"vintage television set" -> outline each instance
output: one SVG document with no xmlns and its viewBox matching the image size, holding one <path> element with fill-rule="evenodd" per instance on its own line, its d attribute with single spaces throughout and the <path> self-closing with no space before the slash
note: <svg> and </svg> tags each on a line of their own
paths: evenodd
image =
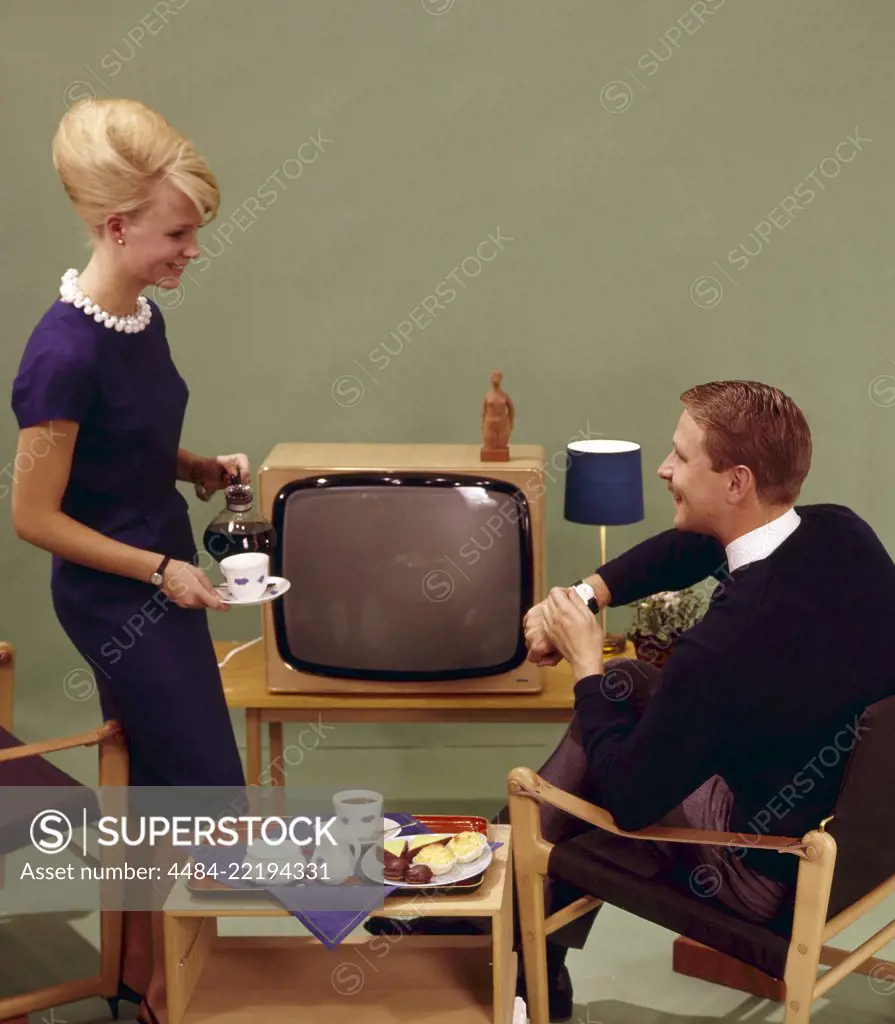
<svg viewBox="0 0 895 1024">
<path fill-rule="evenodd" d="M 262 607 L 266 676 L 269 691 L 281 693 L 409 693 L 422 694 L 536 692 L 542 688 L 541 670 L 527 660 L 521 621 L 529 606 L 545 597 L 545 500 L 543 447 L 532 445 L 512 445 L 510 462 L 481 462 L 479 445 L 284 443 L 275 446 L 259 471 L 258 503 L 278 531 L 270 572 L 289 579 L 292 587 L 282 598 Z"/>
</svg>

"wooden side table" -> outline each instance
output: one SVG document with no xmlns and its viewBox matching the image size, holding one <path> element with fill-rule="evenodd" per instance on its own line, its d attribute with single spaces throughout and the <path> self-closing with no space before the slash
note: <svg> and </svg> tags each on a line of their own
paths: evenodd
<svg viewBox="0 0 895 1024">
<path fill-rule="evenodd" d="M 544 672 L 544 688 L 538 694 L 459 694 L 455 696 L 425 696 L 329 694 L 321 695 L 271 693 L 267 691 L 262 647 L 259 643 L 237 654 L 221 671 L 226 700 L 229 707 L 246 709 L 247 779 L 249 784 L 272 783 L 279 786 L 285 783 L 283 722 L 410 722 L 431 723 L 452 722 L 533 723 L 568 723 L 574 711 L 574 688 L 569 665 L 565 662 Z M 262 722 L 269 726 L 270 762 L 268 769 L 262 772 Z M 239 641 L 215 642 L 218 661 L 239 645 Z M 623 656 L 635 659 L 634 644 L 628 643 Z"/>
<path fill-rule="evenodd" d="M 344 1024 L 347 1020 L 376 1024 L 425 1021 L 429 1024 L 511 1024 L 516 985 L 517 956 L 513 949 L 512 854 L 510 825 L 490 825 L 489 840 L 503 844 L 495 853 L 481 889 L 466 897 L 417 895 L 390 899 L 370 916 L 391 917 L 428 916 L 490 917 L 493 934 L 479 937 L 397 936 L 351 937 L 330 951 L 313 937 L 222 937 L 217 934 L 217 920 L 228 917 L 284 917 L 289 913 L 269 896 L 193 896 L 181 877 L 165 902 L 164 922 L 169 1024 L 255 1024 L 260 1020 L 306 1024 Z"/>
</svg>

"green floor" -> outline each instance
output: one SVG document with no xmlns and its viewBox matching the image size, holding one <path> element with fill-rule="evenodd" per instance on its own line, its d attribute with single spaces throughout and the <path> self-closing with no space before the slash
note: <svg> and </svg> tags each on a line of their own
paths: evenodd
<svg viewBox="0 0 895 1024">
<path fill-rule="evenodd" d="M 552 750 L 562 732 L 562 726 L 413 725 L 391 726 L 336 725 L 315 750 L 303 750 L 300 762 L 291 771 L 287 784 L 352 788 L 357 785 L 380 787 L 388 795 L 389 807 L 431 813 L 480 813 L 489 817 L 502 806 L 508 769 L 520 764 L 538 767 Z M 782 1020 L 782 1007 L 709 984 L 674 975 L 670 966 L 673 934 L 608 906 L 602 910 L 587 947 L 571 954 L 569 962 L 576 993 L 577 1024 L 702 1024 L 710 1021 L 774 1022 Z M 97 915 L 0 919 L 0 995 L 90 973 L 96 967 Z M 815 1024 L 881 1024 L 895 1020 L 895 985 L 873 984 L 867 977 L 850 977 L 825 999 L 817 1000 L 813 1017 Z M 47 722 L 47 704 L 29 698 L 24 686 L 18 689 L 16 731 L 25 740 L 64 735 L 95 726 L 95 707 L 66 701 L 64 721 Z M 32 1021 L 50 1024 L 93 1024 L 110 1019 L 104 1003 L 94 1000 L 32 1015 Z M 69 751 L 54 758 L 57 764 L 86 783 L 96 784 L 96 751 Z M 838 942 L 851 948 L 895 916 L 895 898 L 859 928 L 849 929 Z M 264 933 L 302 932 L 295 921 L 228 921 L 227 932 Z M 286 727 L 285 745 L 293 744 L 292 761 L 298 762 L 298 726 Z M 234 725 L 244 750 L 243 715 L 234 714 Z M 895 942 L 880 954 L 895 959 Z"/>
</svg>

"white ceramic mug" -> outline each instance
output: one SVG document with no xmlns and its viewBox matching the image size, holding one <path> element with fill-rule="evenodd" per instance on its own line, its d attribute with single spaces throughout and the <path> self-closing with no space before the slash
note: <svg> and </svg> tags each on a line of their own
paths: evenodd
<svg viewBox="0 0 895 1024">
<path fill-rule="evenodd" d="M 383 797 L 381 793 L 365 790 L 347 790 L 335 794 L 333 800 L 335 813 L 339 820 L 336 827 L 341 835 L 346 835 L 360 843 L 375 842 L 383 838 L 383 821 L 382 817 Z"/>
<path fill-rule="evenodd" d="M 223 559 L 220 564 L 226 579 L 231 598 L 236 601 L 254 601 L 261 597 L 266 589 L 269 572 L 269 555 L 262 553 L 240 553 Z"/>
</svg>

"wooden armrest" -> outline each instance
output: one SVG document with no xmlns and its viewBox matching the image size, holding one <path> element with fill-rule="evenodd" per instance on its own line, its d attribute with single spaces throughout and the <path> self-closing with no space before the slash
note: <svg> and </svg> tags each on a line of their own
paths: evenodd
<svg viewBox="0 0 895 1024">
<path fill-rule="evenodd" d="M 803 855 L 807 847 L 803 839 L 755 834 L 748 838 L 730 832 L 698 830 L 655 825 L 646 829 L 630 832 L 619 828 L 608 811 L 555 787 L 529 768 L 515 768 L 508 777 L 508 789 L 511 795 L 525 795 L 563 810 L 576 817 L 613 834 L 630 839 L 753 848 Z"/>
<path fill-rule="evenodd" d="M 26 758 L 83 746 L 87 747 L 96 745 L 118 735 L 123 731 L 116 721 L 108 721 L 98 729 L 70 737 L 52 740 L 36 742 L 13 747 L 0 749 L 0 763 Z"/>
<path fill-rule="evenodd" d="M 6 642 L 0 642 L 0 727 L 12 732 L 12 715 L 14 692 L 15 655 L 14 646 Z"/>
</svg>

